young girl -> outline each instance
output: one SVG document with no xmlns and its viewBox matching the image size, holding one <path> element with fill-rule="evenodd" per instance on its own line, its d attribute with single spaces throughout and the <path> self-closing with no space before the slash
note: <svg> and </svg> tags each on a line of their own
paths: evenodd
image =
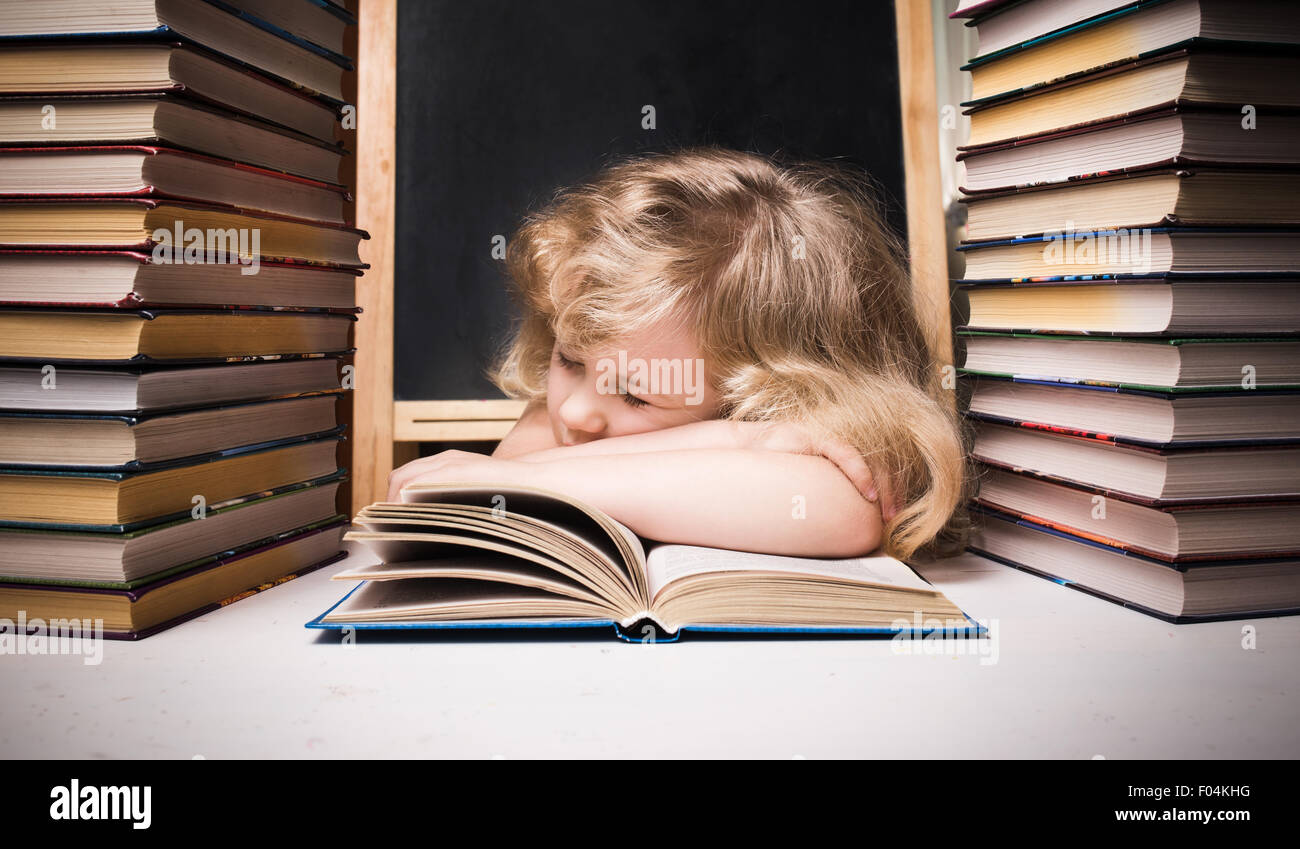
<svg viewBox="0 0 1300 849">
<path fill-rule="evenodd" d="M 866 176 L 825 164 L 782 165 L 760 155 L 710 148 L 644 156 L 606 168 L 592 183 L 562 192 L 550 206 L 527 220 L 508 247 L 508 269 L 524 311 L 523 322 L 493 376 L 505 393 L 530 403 L 491 457 L 452 450 L 405 465 L 391 475 L 389 500 L 400 500 L 400 488 L 415 481 L 466 481 L 528 484 L 564 492 L 605 511 L 642 536 L 661 541 L 808 557 L 853 557 L 878 550 L 905 558 L 957 528 L 967 475 L 956 413 L 914 313 L 910 281 L 898 242 L 884 223 Z"/>
</svg>

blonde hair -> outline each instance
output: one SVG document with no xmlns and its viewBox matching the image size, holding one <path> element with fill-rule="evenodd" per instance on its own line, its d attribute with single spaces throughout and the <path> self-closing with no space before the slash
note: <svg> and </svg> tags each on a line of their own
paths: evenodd
<svg viewBox="0 0 1300 849">
<path fill-rule="evenodd" d="M 942 540 L 958 547 L 965 530 L 966 458 L 957 415 L 914 309 L 911 284 L 900 243 L 885 221 L 868 175 L 823 163 L 781 164 L 764 156 L 715 148 L 695 148 L 628 159 L 606 167 L 592 182 L 560 192 L 548 207 L 527 218 L 508 246 L 507 266 L 524 318 L 491 376 L 512 398 L 542 399 L 556 335 L 578 354 L 668 319 L 689 320 L 722 403 L 720 417 L 754 421 L 792 421 L 855 445 L 878 473 L 887 475 L 903 508 L 884 529 L 884 549 L 905 558 Z"/>
</svg>

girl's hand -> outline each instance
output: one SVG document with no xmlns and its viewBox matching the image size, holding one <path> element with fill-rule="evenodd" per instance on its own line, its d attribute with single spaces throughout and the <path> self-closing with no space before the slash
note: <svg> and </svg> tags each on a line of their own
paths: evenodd
<svg viewBox="0 0 1300 849">
<path fill-rule="evenodd" d="M 504 460 L 476 453 L 457 450 L 448 450 L 433 456 L 415 460 L 390 473 L 387 502 L 400 502 L 402 488 L 410 484 L 420 482 L 463 482 L 517 484 L 529 483 L 529 470 L 526 464 L 511 460 Z"/>
<path fill-rule="evenodd" d="M 742 447 L 788 453 L 819 455 L 834 463 L 868 501 L 879 503 L 884 522 L 889 522 L 900 509 L 887 477 L 874 475 L 864 457 L 850 443 L 834 438 L 819 438 L 797 424 L 784 422 L 753 422 L 733 421 L 728 424 L 740 427 Z"/>
</svg>

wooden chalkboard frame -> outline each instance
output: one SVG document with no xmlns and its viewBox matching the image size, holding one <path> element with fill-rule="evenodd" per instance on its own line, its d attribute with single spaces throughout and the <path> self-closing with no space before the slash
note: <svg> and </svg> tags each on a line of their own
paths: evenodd
<svg viewBox="0 0 1300 849">
<path fill-rule="evenodd" d="M 522 409 L 523 403 L 509 400 L 393 401 L 396 189 L 397 0 L 359 0 L 359 15 L 356 196 L 358 226 L 370 232 L 371 240 L 363 245 L 363 258 L 372 267 L 358 282 L 357 300 L 363 311 L 356 327 L 353 444 L 353 511 L 384 497 L 395 458 L 408 459 L 418 441 L 496 440 L 505 435 Z M 953 363 L 938 141 L 938 115 L 932 8 L 929 0 L 895 0 L 907 227 L 916 301 L 921 315 L 930 319 L 926 332 L 941 364 Z"/>
</svg>

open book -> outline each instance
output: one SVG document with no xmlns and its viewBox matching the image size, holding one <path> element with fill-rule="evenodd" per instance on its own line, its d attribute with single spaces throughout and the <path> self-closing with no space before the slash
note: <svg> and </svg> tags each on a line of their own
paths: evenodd
<svg viewBox="0 0 1300 849">
<path fill-rule="evenodd" d="M 690 630 L 896 634 L 902 631 L 976 636 L 983 630 L 942 594 L 897 559 L 881 556 L 837 560 L 796 558 L 681 545 L 649 545 L 605 513 L 564 495 L 540 489 L 483 484 L 415 484 L 402 491 L 409 503 L 378 503 L 361 510 L 347 539 L 360 541 L 376 553 L 381 563 L 340 571 L 333 579 L 365 582 L 307 627 L 321 628 L 444 627 L 560 627 L 613 626 L 621 638 L 640 641 Z"/>
</svg>

